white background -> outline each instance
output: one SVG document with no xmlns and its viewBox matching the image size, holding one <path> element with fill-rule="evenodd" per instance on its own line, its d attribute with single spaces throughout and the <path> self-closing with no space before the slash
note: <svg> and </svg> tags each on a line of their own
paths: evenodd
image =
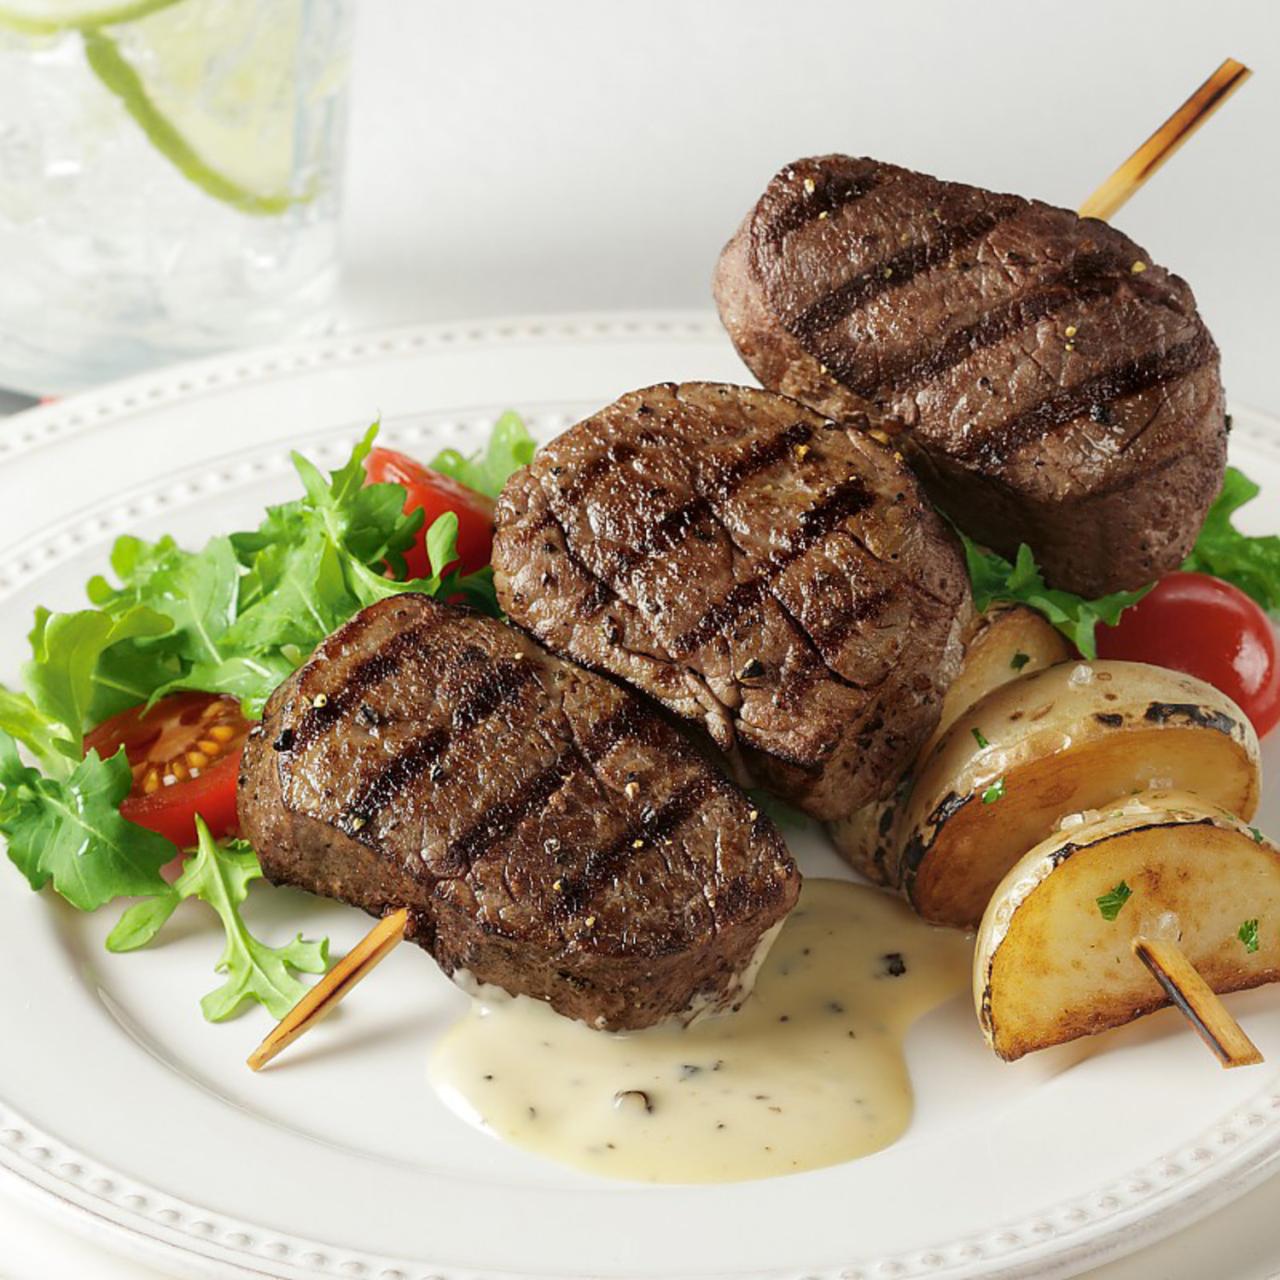
<svg viewBox="0 0 1280 1280">
<path fill-rule="evenodd" d="M 1272 0 L 664 0 L 504 0 L 448 5 L 441 0 L 359 0 L 345 242 L 347 270 L 337 318 L 343 327 L 532 311 L 706 305 L 714 255 L 774 170 L 800 155 L 839 150 L 875 156 L 945 176 L 1074 206 L 1228 53 L 1250 64 L 1258 74 L 1116 219 L 1150 254 L 1189 279 L 1221 348 L 1228 392 L 1239 400 L 1280 412 L 1280 329 L 1275 320 L 1280 271 L 1280 6 Z M 1280 1274 L 1280 1185 L 1268 1184 L 1204 1224 L 1097 1273 L 1108 1280 L 1252 1278 Z M 23 1207 L 0 1203 L 0 1276 L 113 1280 L 147 1274 L 58 1235 Z M 1111 1121 L 1123 1124 L 1122 1098 Z"/>
</svg>

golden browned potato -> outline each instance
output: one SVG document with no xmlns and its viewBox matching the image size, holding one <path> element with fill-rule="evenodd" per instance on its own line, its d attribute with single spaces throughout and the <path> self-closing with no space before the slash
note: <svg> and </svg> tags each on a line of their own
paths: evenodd
<svg viewBox="0 0 1280 1280">
<path fill-rule="evenodd" d="M 997 883 L 1023 854 L 1051 833 L 1063 814 L 1100 807 L 1149 788 L 1183 788 L 1248 819 L 1256 808 L 1259 793 L 1258 740 L 1246 716 L 1229 698 L 1199 679 L 1157 667 L 1117 660 L 1060 664 L 998 687 L 959 716 L 922 766 L 901 814 L 895 873 L 918 913 L 931 922 L 969 928 L 977 925 Z"/>
<path fill-rule="evenodd" d="M 1020 677 L 1070 659 L 1074 651 L 1067 639 L 1040 613 L 1025 606 L 1013 604 L 995 604 L 980 615 L 976 629 L 966 645 L 961 668 L 948 688 L 938 726 L 919 752 L 917 762 L 924 762 L 958 717 L 991 691 Z"/>
<path fill-rule="evenodd" d="M 897 815 L 910 786 L 910 779 L 957 718 L 982 697 L 1005 682 L 1070 658 L 1072 650 L 1068 641 L 1039 613 L 1022 605 L 996 604 L 979 616 L 974 630 L 966 643 L 962 665 L 945 696 L 938 726 L 920 750 L 912 769 L 890 796 L 861 808 L 846 818 L 830 824 L 828 830 L 838 851 L 854 869 L 875 883 L 889 884 L 887 868 L 897 837 Z"/>
<path fill-rule="evenodd" d="M 1147 792 L 1099 813 L 1078 814 L 1017 862 L 998 886 L 983 917 L 975 954 L 974 993 L 979 1019 L 989 1044 L 1001 1058 L 1012 1060 L 1039 1049 L 1127 1023 L 1168 1003 L 1163 990 L 1131 950 L 1136 935 L 1174 940 L 1211 988 L 1222 994 L 1280 979 L 1280 848 L 1221 807 L 1182 791 Z"/>
</svg>

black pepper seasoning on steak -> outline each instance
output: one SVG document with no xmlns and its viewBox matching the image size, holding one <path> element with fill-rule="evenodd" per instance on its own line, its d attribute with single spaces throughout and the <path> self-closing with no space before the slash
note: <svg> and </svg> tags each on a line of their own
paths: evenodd
<svg viewBox="0 0 1280 1280">
<path fill-rule="evenodd" d="M 557 652 L 626 680 L 679 715 L 704 725 L 717 745 L 742 759 L 759 780 L 820 819 L 841 817 L 889 788 L 938 720 L 941 698 L 961 658 L 960 633 L 969 612 L 967 575 L 954 537 L 920 495 L 911 473 L 893 452 L 789 399 L 758 390 L 709 383 L 665 384 L 630 393 L 542 448 L 530 466 L 512 478 L 498 503 L 493 560 L 498 597 L 509 616 Z"/>
<path fill-rule="evenodd" d="M 381 914 L 408 906 L 413 939 L 432 953 L 447 972 L 546 1000 L 559 1012 L 608 1029 L 631 1029 L 742 997 L 739 981 L 767 931 L 785 917 L 797 899 L 800 877 L 775 827 L 636 695 L 601 677 L 551 657 L 513 627 L 409 593 L 372 605 L 336 632 L 273 695 L 244 753 L 239 792 L 239 819 L 271 882 L 292 884 Z"/>
<path fill-rule="evenodd" d="M 1223 479 L 1226 433 L 1217 351 L 1185 282 L 1154 263 L 1140 246 L 1107 224 L 1035 201 L 947 182 L 874 160 L 827 156 L 800 161 L 777 174 L 721 256 L 714 285 L 721 316 L 742 357 L 764 384 L 837 416 L 863 415 L 893 435 L 938 504 L 974 538 L 1012 557 L 1021 541 L 1031 545 L 1051 584 L 1089 596 L 1142 585 L 1182 562 Z"/>
</svg>

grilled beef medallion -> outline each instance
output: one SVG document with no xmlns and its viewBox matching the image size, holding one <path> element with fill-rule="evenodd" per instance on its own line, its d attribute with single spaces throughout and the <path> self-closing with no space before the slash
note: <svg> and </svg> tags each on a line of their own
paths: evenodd
<svg viewBox="0 0 1280 1280">
<path fill-rule="evenodd" d="M 1223 477 L 1226 437 L 1217 348 L 1198 315 L 1190 288 L 1114 227 L 1042 203 L 937 179 L 870 159 L 830 156 L 798 161 L 776 175 L 721 256 L 714 287 L 722 318 L 743 359 L 764 384 L 836 416 L 865 414 L 896 438 L 933 499 L 976 539 L 1012 557 L 1021 541 L 1030 544 L 1052 585 L 1091 596 L 1146 583 L 1184 560 Z"/>
<path fill-rule="evenodd" d="M 970 611 L 967 576 L 956 540 L 921 496 L 911 474 L 895 453 L 789 399 L 763 391 L 710 383 L 686 383 L 633 391 L 540 449 L 531 465 L 511 478 L 498 504 L 493 559 L 498 597 L 510 616 L 556 652 L 624 679 L 682 717 L 704 724 L 714 741 L 762 782 L 820 819 L 840 818 L 890 787 L 937 722 L 942 696 L 961 659 L 961 628 Z"/>
<path fill-rule="evenodd" d="M 336 632 L 275 692 L 245 750 L 238 794 L 241 828 L 258 850 L 266 878 L 356 905 L 375 915 L 408 906 L 411 938 L 433 954 L 446 973 L 546 1000 L 560 1013 L 609 1029 L 630 1029 L 740 1000 L 763 938 L 795 904 L 801 879 L 775 827 L 632 692 L 550 656 L 522 635 L 494 620 L 408 593 L 372 605 Z"/>
</svg>

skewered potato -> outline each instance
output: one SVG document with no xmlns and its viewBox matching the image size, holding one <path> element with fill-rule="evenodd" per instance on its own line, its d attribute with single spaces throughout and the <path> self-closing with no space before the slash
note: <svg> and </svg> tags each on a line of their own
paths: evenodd
<svg viewBox="0 0 1280 1280">
<path fill-rule="evenodd" d="M 1193 677 L 1134 662 L 1063 663 L 996 688 L 958 717 L 921 769 L 902 812 L 896 878 L 920 914 L 932 923 L 976 927 L 997 883 L 1023 854 L 1053 831 L 1063 814 L 1100 807 L 1149 788 L 1185 788 L 1247 819 L 1256 809 L 1259 791 L 1258 740 L 1244 713 L 1221 692 Z"/>
<path fill-rule="evenodd" d="M 919 752 L 912 774 L 920 767 L 957 717 L 987 693 L 1012 679 L 1068 659 L 1072 651 L 1068 642 L 1040 613 L 1021 605 L 997 604 L 980 615 L 975 631 L 967 643 L 961 668 L 946 693 L 938 726 Z M 886 864 L 895 841 L 898 810 L 910 788 L 910 773 L 889 797 L 861 808 L 848 817 L 828 825 L 836 849 L 860 873 L 876 883 L 889 884 Z"/>
<path fill-rule="evenodd" d="M 1100 814 L 1083 814 L 1027 853 L 1001 881 L 984 915 L 975 953 L 974 992 L 979 1019 L 989 1044 L 1000 1057 L 1012 1061 L 1032 1051 L 1127 1023 L 1168 1003 L 1165 993 L 1132 950 L 1135 936 L 1172 940 L 1213 990 L 1222 994 L 1280 979 L 1280 848 L 1222 808 L 1182 791 L 1148 792 Z"/>
</svg>

